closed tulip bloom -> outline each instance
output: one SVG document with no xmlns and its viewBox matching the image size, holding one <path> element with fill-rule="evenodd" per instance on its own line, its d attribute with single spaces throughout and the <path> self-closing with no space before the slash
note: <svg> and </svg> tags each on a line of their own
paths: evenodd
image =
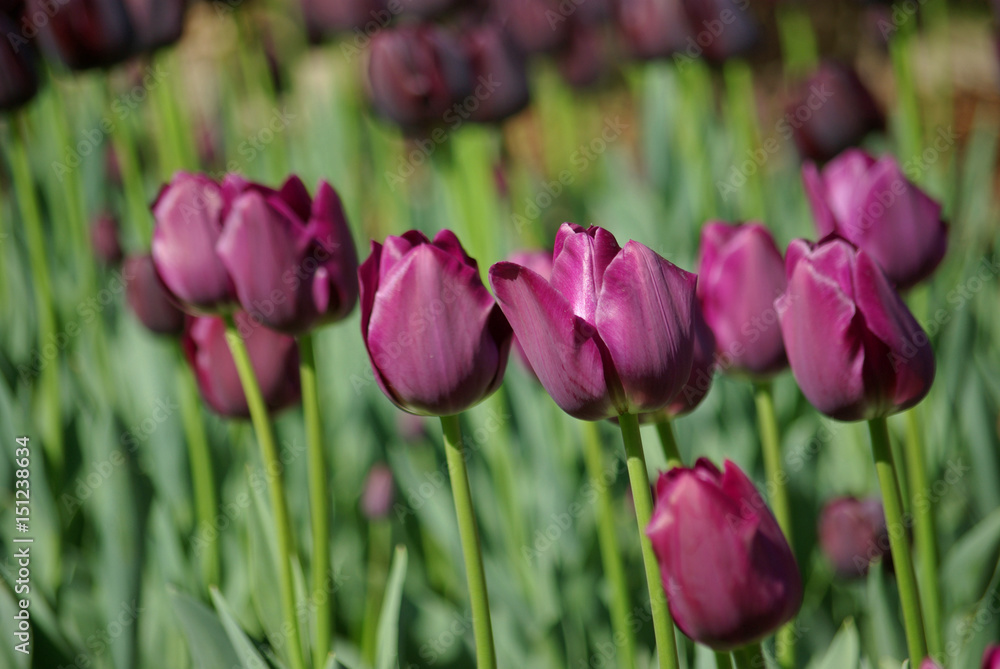
<svg viewBox="0 0 1000 669">
<path fill-rule="evenodd" d="M 658 560 L 671 613 L 678 627 L 693 640 L 720 651 L 732 650 L 762 640 L 793 618 L 801 606 L 803 595 L 801 577 L 793 554 L 773 515 L 748 477 L 733 463 L 726 460 L 723 473 L 707 459 L 700 458 L 693 468 L 675 468 L 661 475 L 657 483 L 655 507 L 647 532 Z"/>
<path fill-rule="evenodd" d="M 131 309 L 138 319 L 147 329 L 156 334 L 170 336 L 178 336 L 183 333 L 186 319 L 185 315 L 175 303 L 157 274 L 151 258 L 148 254 L 126 258 L 122 272 L 127 281 L 126 288 L 126 299 Z"/>
<path fill-rule="evenodd" d="M 362 333 L 377 382 L 388 398 L 400 408 L 415 414 L 443 416 L 455 415 L 481 402 L 499 387 L 506 367 L 512 334 L 508 323 L 480 279 L 477 263 L 466 254 L 454 233 L 442 229 L 432 241 L 416 230 L 397 237 L 389 237 L 383 246 L 373 241 L 371 255 L 360 268 Z"/>
<path fill-rule="evenodd" d="M 928 338 L 876 262 L 865 252 L 838 238 L 832 238 L 816 245 L 798 239 L 789 246 L 786 259 L 788 287 L 782 298 L 781 327 L 791 369 L 804 395 L 819 411 L 838 420 L 853 421 L 882 417 L 913 407 L 928 393 L 935 374 L 935 362 Z"/>
<path fill-rule="evenodd" d="M 790 120 L 794 140 L 801 155 L 805 158 L 820 162 L 828 161 L 849 147 L 859 144 L 869 133 L 884 128 L 884 118 L 871 94 L 851 67 L 840 63 L 826 62 L 801 84 L 797 98 L 789 108 L 786 118 Z"/>
<path fill-rule="evenodd" d="M 223 224 L 234 196 L 242 186 L 242 180 L 230 176 L 222 187 L 205 175 L 178 172 L 170 183 L 164 187 L 153 206 L 155 222 L 151 252 L 158 273 L 166 286 L 177 299 L 195 311 L 208 312 L 232 308 L 237 300 L 235 286 L 221 258 L 216 252 L 216 245 L 222 233 Z"/>
<path fill-rule="evenodd" d="M 69 69 L 80 70 L 95 68 L 106 68 L 117 64 L 132 55 L 135 35 L 125 0 L 63 0 L 56 12 L 46 12 L 47 8 L 51 9 L 49 0 L 29 0 L 25 12 L 30 16 L 39 13 L 50 17 L 39 30 L 43 46 L 48 53 L 62 61 Z"/>
<path fill-rule="evenodd" d="M 733 371 L 759 377 L 765 377 L 781 370 L 788 365 L 774 302 L 786 288 L 785 263 L 770 231 L 760 223 L 736 225 L 714 222 L 705 225 L 701 233 L 698 294 L 706 321 L 714 333 L 717 351 L 726 366 Z"/>
<path fill-rule="evenodd" d="M 32 52 L 28 46 L 14 39 L 3 39 L 0 43 L 0 110 L 12 110 L 23 105 L 34 97 L 38 89 L 38 79 Z M 20 30 L 15 21 L 0 12 L 0 35 L 20 35 Z"/>
<path fill-rule="evenodd" d="M 618 0 L 618 22 L 625 46 L 637 57 L 643 59 L 664 58 L 670 56 L 686 47 L 690 32 L 687 17 L 680 0 Z"/>
<path fill-rule="evenodd" d="M 603 27 L 580 21 L 573 21 L 567 42 L 555 57 L 559 71 L 565 81 L 574 88 L 583 89 L 593 86 L 603 79 L 611 69 L 610 50 Z"/>
<path fill-rule="evenodd" d="M 870 564 L 882 558 L 889 551 L 889 540 L 882 502 L 877 498 L 859 499 L 852 497 L 840 497 L 827 502 L 821 511 L 818 526 L 819 543 L 822 550 L 837 576 L 847 579 L 864 577 L 868 573 Z"/>
<path fill-rule="evenodd" d="M 551 277 L 553 261 L 551 252 L 547 250 L 536 250 L 532 251 L 517 251 L 509 256 L 508 261 L 515 264 L 523 266 L 537 273 L 547 281 Z M 518 339 L 514 335 L 513 342 L 513 349 L 518 359 L 528 372 L 537 379 Z"/>
<path fill-rule="evenodd" d="M 943 669 L 942 665 L 939 664 L 929 657 L 924 659 L 920 666 L 920 669 Z"/>
<path fill-rule="evenodd" d="M 300 0 L 301 7 L 309 39 L 313 43 L 318 43 L 338 33 L 350 32 L 356 29 L 364 29 L 369 22 L 381 27 L 393 17 L 386 7 L 386 0 Z"/>
<path fill-rule="evenodd" d="M 369 75 L 372 100 L 377 110 L 384 116 L 407 130 L 416 130 L 444 123 L 456 104 L 473 93 L 474 86 L 471 66 L 460 44 L 446 30 L 433 24 L 409 25 L 380 31 L 372 40 L 369 59 Z"/>
<path fill-rule="evenodd" d="M 383 519 L 389 515 L 394 499 L 394 485 L 392 471 L 385 465 L 377 464 L 370 470 L 365 482 L 360 504 L 362 513 L 370 520 Z"/>
<path fill-rule="evenodd" d="M 563 224 L 556 237 L 551 280 L 519 264 L 499 262 L 490 269 L 490 279 L 500 304 L 541 384 L 564 411 L 584 420 L 600 420 L 624 413 L 639 414 L 661 410 L 673 399 L 690 376 L 693 354 L 692 312 L 694 307 L 696 276 L 674 266 L 647 247 L 632 240 L 621 249 L 612 234 L 602 228 Z"/>
<path fill-rule="evenodd" d="M 99 262 L 109 266 L 118 264 L 123 259 L 123 253 L 119 238 L 119 229 L 117 220 L 106 212 L 98 215 L 91 226 L 90 234 L 92 249 Z"/>
<path fill-rule="evenodd" d="M 702 55 L 708 60 L 718 63 L 747 53 L 756 45 L 759 35 L 759 28 L 749 8 L 751 4 L 738 0 L 681 0 L 688 19 L 691 33 L 687 39 L 686 49 L 689 54 L 693 52 Z M 711 39 L 705 38 L 706 33 Z"/>
<path fill-rule="evenodd" d="M 471 65 L 474 78 L 478 81 L 491 81 L 497 87 L 490 94 L 483 97 L 470 115 L 472 121 L 488 123 L 496 123 L 516 114 L 526 107 L 530 98 L 525 59 L 523 55 L 498 25 L 488 23 L 470 27 L 463 33 L 463 43 Z"/>
<path fill-rule="evenodd" d="M 242 308 L 273 330 L 295 335 L 301 334 L 318 325 L 339 320 L 347 316 L 357 302 L 358 288 L 357 272 L 358 262 L 355 248 L 340 199 L 332 187 L 325 181 L 320 182 L 315 199 L 311 199 L 301 179 L 292 175 L 279 192 L 257 184 L 246 184 L 234 198 L 216 246 L 217 252 L 232 278 Z"/>
<path fill-rule="evenodd" d="M 694 342 L 691 372 L 687 381 L 676 396 L 666 408 L 666 413 L 672 418 L 685 415 L 693 411 L 706 397 L 711 387 L 716 361 L 715 355 L 716 341 L 712 331 L 705 321 L 701 308 L 696 301 L 693 313 L 693 326 Z"/>
<path fill-rule="evenodd" d="M 196 317 L 190 319 L 182 341 L 188 361 L 195 373 L 202 396 L 211 409 L 222 416 L 246 418 L 250 415 L 248 406 L 234 361 L 226 339 L 226 327 L 223 319 L 216 317 Z M 238 311 L 234 317 L 238 330 L 244 338 L 252 366 L 267 408 L 273 413 L 298 403 L 301 396 L 298 347 L 293 338 L 254 324 L 247 314 Z"/>
<path fill-rule="evenodd" d="M 1000 645 L 994 644 L 990 644 L 986 649 L 983 656 L 981 669 L 1000 669 Z"/>
<path fill-rule="evenodd" d="M 135 34 L 135 51 L 150 52 L 173 44 L 179 40 L 183 31 L 188 0 L 125 0 Z"/>
<path fill-rule="evenodd" d="M 908 180 L 893 157 L 885 156 L 877 160 L 861 150 L 850 149 L 829 163 L 821 172 L 812 164 L 803 165 L 802 176 L 820 237 L 835 233 L 864 251 L 878 263 L 892 282 L 901 288 L 907 288 L 928 277 L 943 259 L 947 245 L 947 226 L 941 218 L 941 206 L 918 187 Z"/>
<path fill-rule="evenodd" d="M 563 45 L 568 37 L 568 19 L 560 10 L 559 0 L 492 0 L 492 6 L 496 16 L 513 38 L 522 51 L 529 53 L 545 53 L 554 51 Z"/>
</svg>

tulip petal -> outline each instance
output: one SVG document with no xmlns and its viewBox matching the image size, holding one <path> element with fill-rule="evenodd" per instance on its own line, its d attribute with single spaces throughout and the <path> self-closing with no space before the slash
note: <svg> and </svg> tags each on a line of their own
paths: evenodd
<svg viewBox="0 0 1000 669">
<path fill-rule="evenodd" d="M 569 302 L 574 314 L 582 318 L 588 323 L 595 324 L 597 301 L 606 269 L 621 250 L 613 236 L 602 228 L 592 228 L 586 231 L 574 232 L 570 224 L 563 224 L 557 236 L 552 275 L 550 280 L 551 286 Z"/>
<path fill-rule="evenodd" d="M 358 299 L 358 259 L 356 249 L 341 201 L 335 190 L 326 181 L 320 181 L 308 226 L 308 235 L 314 242 L 310 252 L 317 261 L 322 261 L 312 281 L 312 297 L 317 313 L 321 314 L 321 322 L 328 323 L 343 319 L 350 313 Z"/>
<path fill-rule="evenodd" d="M 416 230 L 410 230 L 399 236 L 390 236 L 386 238 L 382 251 L 379 267 L 380 281 L 384 281 L 395 266 L 412 248 L 424 244 L 429 244 L 430 240 L 421 232 Z"/>
<path fill-rule="evenodd" d="M 876 161 L 872 156 L 863 150 L 853 148 L 845 151 L 835 160 L 825 167 L 822 174 L 827 203 L 839 229 L 847 225 L 861 204 L 857 195 L 859 187 L 865 179 L 866 174 Z"/>
<path fill-rule="evenodd" d="M 801 174 L 804 188 L 815 222 L 819 237 L 825 237 L 836 230 L 836 217 L 827 203 L 827 193 L 825 184 L 819 170 L 813 162 L 808 162 L 803 165 Z"/>
</svg>

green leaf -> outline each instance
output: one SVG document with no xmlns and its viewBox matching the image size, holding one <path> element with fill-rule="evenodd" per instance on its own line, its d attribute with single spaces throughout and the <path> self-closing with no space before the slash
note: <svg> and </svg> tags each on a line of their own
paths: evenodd
<svg viewBox="0 0 1000 669">
<path fill-rule="evenodd" d="M 853 620 L 848 618 L 841 627 L 824 656 L 816 659 L 808 665 L 810 669 L 857 669 L 860 661 L 860 644 L 858 632 Z"/>
<path fill-rule="evenodd" d="M 991 572 L 990 567 L 996 562 L 1000 545 L 1000 508 L 987 516 L 958 540 L 944 558 L 940 570 L 942 591 L 948 599 L 950 610 L 976 600 L 983 594 Z"/>
<path fill-rule="evenodd" d="M 223 625 L 212 611 L 187 595 L 174 590 L 169 591 L 172 606 L 187 639 L 194 669 L 218 669 L 241 666 L 240 657 L 235 650 Z"/>
<path fill-rule="evenodd" d="M 398 546 L 395 552 L 383 602 L 377 630 L 378 648 L 375 665 L 375 669 L 392 669 L 397 665 L 399 629 L 399 617 L 402 595 L 403 584 L 405 579 L 407 562 L 407 552 L 405 546 Z"/>
<path fill-rule="evenodd" d="M 253 642 L 249 639 L 235 619 L 224 598 L 216 587 L 211 587 L 210 592 L 213 603 L 221 619 L 223 627 L 236 653 L 239 657 L 244 669 L 266 669 L 269 665 L 260 654 Z"/>
</svg>

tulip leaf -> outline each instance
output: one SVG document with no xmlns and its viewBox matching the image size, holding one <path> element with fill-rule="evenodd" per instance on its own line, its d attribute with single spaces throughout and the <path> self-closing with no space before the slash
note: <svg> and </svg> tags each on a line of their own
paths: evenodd
<svg viewBox="0 0 1000 669">
<path fill-rule="evenodd" d="M 402 591 L 405 578 L 408 559 L 406 547 L 398 546 L 395 551 L 377 628 L 378 649 L 376 654 L 375 669 L 392 669 L 397 665 L 398 657 L 399 629 L 399 618 L 402 596 Z"/>
<path fill-rule="evenodd" d="M 231 610 L 220 592 L 213 586 L 210 591 L 212 601 L 220 617 L 224 629 L 236 653 L 239 657 L 244 669 L 266 669 L 269 665 L 260 654 L 253 642 L 249 639 L 233 616 Z"/>
<path fill-rule="evenodd" d="M 826 652 L 821 658 L 817 658 L 808 665 L 809 669 L 857 669 L 860 661 L 860 643 L 858 631 L 852 618 L 845 621 L 833 640 Z"/>
<path fill-rule="evenodd" d="M 948 600 L 948 610 L 964 606 L 979 598 L 985 589 L 991 572 L 989 567 L 995 563 L 1000 552 L 1000 508 L 987 516 L 957 541 L 943 558 L 939 572 L 941 576 L 941 589 Z"/>
<path fill-rule="evenodd" d="M 218 669 L 224 667 L 241 667 L 240 658 L 234 649 L 223 625 L 215 614 L 204 605 L 185 594 L 174 590 L 170 592 L 173 609 L 187 639 L 194 669 Z"/>
</svg>

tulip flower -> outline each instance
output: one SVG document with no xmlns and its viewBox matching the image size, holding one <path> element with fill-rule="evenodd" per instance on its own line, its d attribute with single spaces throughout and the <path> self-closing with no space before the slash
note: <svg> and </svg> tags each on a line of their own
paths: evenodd
<svg viewBox="0 0 1000 669">
<path fill-rule="evenodd" d="M 528 54 L 553 52 L 564 44 L 568 36 L 568 25 L 570 18 L 561 10 L 559 0 L 492 0 L 492 7 L 497 18 L 506 28 L 520 48 Z"/>
<path fill-rule="evenodd" d="M 691 34 L 688 38 L 685 50 L 686 55 L 703 55 L 706 59 L 718 63 L 745 54 L 757 43 L 759 30 L 747 3 L 737 0 L 680 0 L 687 16 Z"/>
<path fill-rule="evenodd" d="M 155 334 L 178 336 L 183 333 L 185 324 L 185 315 L 172 300 L 171 296 L 157 274 L 152 259 L 148 254 L 126 258 L 122 271 L 127 280 L 126 291 L 126 298 L 130 307 L 142 324 Z"/>
<path fill-rule="evenodd" d="M 357 29 L 363 29 L 370 23 L 381 27 L 393 17 L 387 10 L 385 0 L 300 0 L 301 7 L 310 43 L 319 43 L 337 33 L 345 33 Z"/>
<path fill-rule="evenodd" d="M 315 200 L 311 198 L 298 176 L 291 176 L 279 192 L 257 184 L 230 182 L 240 191 L 233 197 L 215 250 L 231 277 L 242 308 L 272 329 L 289 334 L 302 334 L 317 325 L 343 319 L 352 310 L 357 299 L 357 255 L 341 202 L 333 188 L 324 181 L 320 182 Z"/>
<path fill-rule="evenodd" d="M 190 319 L 182 340 L 187 359 L 195 373 L 201 393 L 207 404 L 219 415 L 245 418 L 250 416 L 249 408 L 233 357 L 227 342 L 225 320 L 217 317 L 197 317 Z M 244 312 L 237 312 L 234 317 L 235 323 L 246 344 L 252 366 L 267 408 L 272 413 L 296 404 L 300 400 L 299 363 L 298 349 L 294 338 L 270 330 L 258 325 Z"/>
<path fill-rule="evenodd" d="M 596 84 L 607 74 L 611 67 L 609 49 L 604 32 L 601 27 L 582 21 L 573 21 L 566 44 L 555 56 L 559 71 L 565 81 L 574 88 L 585 89 Z"/>
<path fill-rule="evenodd" d="M 452 108 L 474 92 L 474 80 L 470 64 L 460 44 L 444 29 L 432 24 L 408 25 L 380 31 L 372 40 L 369 61 L 369 75 L 372 100 L 379 113 L 409 131 L 413 131 L 450 122 L 450 117 L 461 118 Z"/>
<path fill-rule="evenodd" d="M 942 665 L 939 664 L 931 658 L 929 657 L 924 659 L 920 666 L 920 669 L 943 669 Z"/>
<path fill-rule="evenodd" d="M 406 0 L 400 5 L 401 15 L 425 18 L 434 18 L 468 3 L 467 0 Z"/>
<path fill-rule="evenodd" d="M 547 281 L 551 277 L 552 269 L 552 252 L 545 250 L 519 251 L 510 255 L 508 261 L 528 268 L 537 273 Z M 513 348 L 517 357 L 529 373 L 537 378 L 516 336 L 513 336 Z"/>
<path fill-rule="evenodd" d="M 102 264 L 110 266 L 118 264 L 124 258 L 119 238 L 119 229 L 117 220 L 108 213 L 101 213 L 95 219 L 90 229 L 91 245 L 95 255 Z"/>
<path fill-rule="evenodd" d="M 818 410 L 838 420 L 864 420 L 887 416 L 915 405 L 926 395 L 934 378 L 935 362 L 928 338 L 876 262 L 865 252 L 838 238 L 831 238 L 817 245 L 796 239 L 789 247 L 786 259 L 788 289 L 781 299 L 784 308 L 779 318 L 790 365 L 802 392 Z"/>
<path fill-rule="evenodd" d="M 680 0 L 618 0 L 618 24 L 622 34 L 622 41 L 635 56 L 643 59 L 664 58 L 670 56 L 686 47 L 690 32 L 687 17 Z"/>
<path fill-rule="evenodd" d="M 526 63 L 522 54 L 498 25 L 488 23 L 471 27 L 463 33 L 463 42 L 475 80 L 492 79 L 497 87 L 492 93 L 483 97 L 470 115 L 472 121 L 488 123 L 496 123 L 516 114 L 526 107 L 529 101 L 529 90 Z"/>
<path fill-rule="evenodd" d="M 891 281 L 901 288 L 907 288 L 928 277 L 942 260 L 947 246 L 947 227 L 941 217 L 941 206 L 906 178 L 895 159 L 889 155 L 877 160 L 863 151 L 851 149 L 831 162 L 820 172 L 815 165 L 807 163 L 802 170 L 802 177 L 820 236 L 836 233 L 864 251 L 881 266 Z"/>
<path fill-rule="evenodd" d="M 796 145 L 802 157 L 819 162 L 828 161 L 844 150 L 859 143 L 869 133 L 884 128 L 885 120 L 876 102 L 852 67 L 834 62 L 826 62 L 801 84 L 797 98 L 788 111 L 786 117 L 791 127 Z"/>
<path fill-rule="evenodd" d="M 11 110 L 23 105 L 34 97 L 38 89 L 38 79 L 32 55 L 29 47 L 12 38 L 0 40 L 0 110 Z M 0 13 L 0 34 L 14 36 L 19 35 L 19 29 L 14 20 L 3 13 Z"/>
<path fill-rule="evenodd" d="M 982 661 L 982 669 L 1000 669 L 1000 645 L 992 644 L 985 649 Z"/>
<path fill-rule="evenodd" d="M 769 230 L 761 224 L 755 223 L 733 226 L 718 222 L 705 224 L 701 234 L 698 293 L 705 319 L 715 336 L 716 349 L 726 365 L 734 371 L 764 378 L 783 369 L 787 362 L 774 301 L 786 288 L 784 260 Z"/>
<path fill-rule="evenodd" d="M 716 650 L 733 650 L 759 641 L 793 618 L 801 607 L 803 590 L 800 574 L 793 554 L 775 519 L 751 481 L 735 464 L 727 460 L 723 472 L 703 457 L 691 468 L 675 468 L 661 475 L 657 483 L 655 509 L 647 530 L 659 563 L 670 610 L 678 627 L 689 637 Z"/>
<path fill-rule="evenodd" d="M 73 70 L 110 67 L 123 61 L 133 53 L 135 34 L 125 0 L 62 0 L 56 12 L 46 11 L 52 4 L 47 0 L 28 0 L 26 12 L 29 16 L 39 13 L 50 18 L 38 29 L 42 45 L 47 52 Z"/>
<path fill-rule="evenodd" d="M 693 313 L 693 328 L 694 342 L 691 372 L 687 381 L 665 410 L 670 417 L 680 417 L 693 411 L 707 395 L 710 390 L 716 361 L 715 355 L 716 343 L 713 332 L 705 321 L 701 308 L 696 301 Z"/>
<path fill-rule="evenodd" d="M 660 410 L 669 404 L 690 376 L 693 354 L 692 312 L 694 308 L 696 277 L 663 259 L 647 247 L 632 240 L 621 249 L 612 234 L 602 228 L 563 224 L 556 237 L 551 280 L 526 267 L 508 262 L 497 263 L 490 269 L 490 279 L 500 304 L 542 385 L 565 412 L 585 420 L 600 420 L 624 413 L 638 414 Z"/>
<path fill-rule="evenodd" d="M 393 476 L 391 470 L 386 465 L 375 465 L 369 472 L 364 485 L 360 504 L 362 512 L 369 520 L 386 518 L 392 507 L 394 495 L 393 488 Z"/>
<path fill-rule="evenodd" d="M 889 551 L 889 540 L 882 502 L 877 498 L 858 499 L 853 497 L 840 497 L 826 502 L 821 511 L 818 526 L 819 545 L 837 576 L 847 579 L 864 577 L 868 572 L 870 564 L 877 561 Z"/>
<path fill-rule="evenodd" d="M 444 229 L 431 241 L 419 231 L 410 231 L 399 237 L 389 237 L 383 245 L 372 241 L 371 254 L 360 268 L 362 333 L 376 380 L 387 397 L 400 408 L 415 414 L 453 416 L 481 402 L 499 387 L 505 370 L 512 336 L 509 325 L 479 276 L 477 263 L 466 254 L 455 234 Z"/>
<path fill-rule="evenodd" d="M 183 31 L 188 0 L 125 0 L 135 34 L 134 51 L 150 52 L 173 44 L 179 40 Z"/>
</svg>

